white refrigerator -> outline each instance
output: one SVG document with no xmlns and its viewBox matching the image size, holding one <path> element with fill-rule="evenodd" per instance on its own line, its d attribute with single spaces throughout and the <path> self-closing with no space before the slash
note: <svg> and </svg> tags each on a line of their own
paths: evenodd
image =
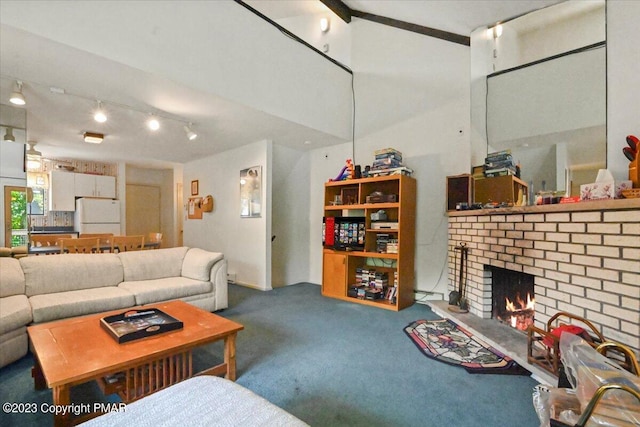
<svg viewBox="0 0 640 427">
<path fill-rule="evenodd" d="M 89 198 L 80 198 L 76 200 L 76 208 L 74 216 L 74 222 L 75 230 L 79 233 L 112 233 L 115 235 L 121 235 L 121 225 L 120 200 Z"/>
</svg>

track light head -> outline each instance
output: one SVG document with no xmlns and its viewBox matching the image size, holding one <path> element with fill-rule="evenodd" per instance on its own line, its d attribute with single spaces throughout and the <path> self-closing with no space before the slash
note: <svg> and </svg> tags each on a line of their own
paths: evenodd
<svg viewBox="0 0 640 427">
<path fill-rule="evenodd" d="M 18 80 L 16 82 L 16 90 L 11 93 L 10 98 L 10 102 L 15 105 L 23 106 L 27 103 L 22 93 L 22 81 Z"/>
<path fill-rule="evenodd" d="M 156 131 L 160 128 L 160 124 L 153 114 L 151 114 L 149 120 L 147 121 L 147 125 L 151 131 Z"/>
<path fill-rule="evenodd" d="M 198 136 L 190 127 L 190 125 L 188 126 L 184 126 L 184 128 L 187 138 L 191 141 L 195 140 Z"/>
<path fill-rule="evenodd" d="M 26 155 L 26 165 L 27 169 L 36 169 L 40 168 L 41 164 L 42 157 L 42 153 L 38 151 L 34 148 L 37 143 L 36 141 L 28 141 L 27 144 L 28 148 L 25 153 Z"/>
<path fill-rule="evenodd" d="M 13 133 L 13 128 L 7 126 L 3 141 L 8 142 L 15 142 L 15 137 Z"/>
<path fill-rule="evenodd" d="M 100 101 L 97 101 L 98 106 L 94 114 L 94 119 L 96 122 L 103 123 L 107 121 L 107 117 L 105 112 Z"/>
</svg>

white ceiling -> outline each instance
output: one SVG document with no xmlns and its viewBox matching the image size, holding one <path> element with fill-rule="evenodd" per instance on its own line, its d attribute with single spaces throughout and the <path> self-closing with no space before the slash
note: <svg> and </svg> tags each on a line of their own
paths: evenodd
<svg viewBox="0 0 640 427">
<path fill-rule="evenodd" d="M 263 139 L 271 139 L 279 143 L 300 149 L 319 148 L 318 144 L 302 145 L 304 141 L 321 141 L 324 146 L 345 142 L 339 138 L 226 100 L 218 96 L 204 93 L 166 79 L 2 24 L 1 31 L 0 98 L 4 104 L 14 87 L 14 77 L 24 79 L 27 99 L 27 139 L 38 141 L 38 149 L 47 157 L 121 161 L 141 166 L 166 167 L 176 163 L 183 163 Z M 501 1 L 479 0 L 442 1 L 426 0 L 345 0 L 346 5 L 354 9 L 468 36 L 476 28 L 510 18 L 560 1 L 555 0 Z M 282 18 L 326 11 L 326 7 L 317 0 L 251 0 L 246 2 L 274 20 Z M 90 112 L 96 99 L 108 100 L 109 121 L 103 125 L 93 121 Z M 163 124 L 161 131 L 153 134 L 144 127 L 143 122 L 149 111 L 159 114 Z M 105 133 L 105 142 L 100 145 L 90 145 L 82 142 L 82 131 L 95 131 Z M 182 120 L 192 121 L 194 130 L 203 136 L 191 142 L 186 141 Z M 66 95 L 51 92 L 52 86 L 65 89 Z"/>
</svg>

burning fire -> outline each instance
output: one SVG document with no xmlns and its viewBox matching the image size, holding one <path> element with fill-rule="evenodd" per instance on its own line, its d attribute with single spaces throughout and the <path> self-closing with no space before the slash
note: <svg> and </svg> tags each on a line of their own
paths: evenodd
<svg viewBox="0 0 640 427">
<path fill-rule="evenodd" d="M 512 327 L 522 330 L 526 330 L 533 321 L 532 316 L 527 314 L 533 313 L 535 308 L 535 299 L 532 299 L 530 294 L 527 294 L 527 298 L 526 302 L 518 295 L 513 303 L 509 298 L 505 298 L 506 310 L 508 313 L 512 313 L 510 319 L 510 323 Z"/>
</svg>

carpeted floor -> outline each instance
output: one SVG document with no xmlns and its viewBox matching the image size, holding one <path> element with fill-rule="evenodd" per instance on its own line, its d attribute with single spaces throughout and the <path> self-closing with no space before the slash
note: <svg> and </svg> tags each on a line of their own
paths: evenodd
<svg viewBox="0 0 640 427">
<path fill-rule="evenodd" d="M 321 297 L 319 285 L 299 284 L 266 292 L 230 285 L 229 292 L 230 308 L 218 313 L 245 325 L 245 330 L 239 333 L 237 345 L 238 382 L 313 426 L 419 426 L 426 427 L 481 426 L 485 427 L 500 426 L 537 427 L 539 423 L 532 404 L 532 392 L 536 382 L 527 376 L 473 375 L 458 367 L 450 366 L 424 357 L 406 336 L 402 329 L 415 319 L 435 319 L 439 318 L 426 306 L 417 304 L 398 313 Z M 34 391 L 30 371 L 32 360 L 30 356 L 0 370 L 0 402 L 51 402 L 51 391 Z M 39 413 L 17 415 L 0 413 L 0 425 L 41 426 L 52 425 L 52 416 Z M 197 371 L 220 360 L 222 345 L 215 344 L 195 352 L 195 363 Z M 92 402 L 102 399 L 96 386 L 88 384 L 72 389 L 72 402 Z M 113 396 L 108 401 L 118 401 Z"/>
</svg>

